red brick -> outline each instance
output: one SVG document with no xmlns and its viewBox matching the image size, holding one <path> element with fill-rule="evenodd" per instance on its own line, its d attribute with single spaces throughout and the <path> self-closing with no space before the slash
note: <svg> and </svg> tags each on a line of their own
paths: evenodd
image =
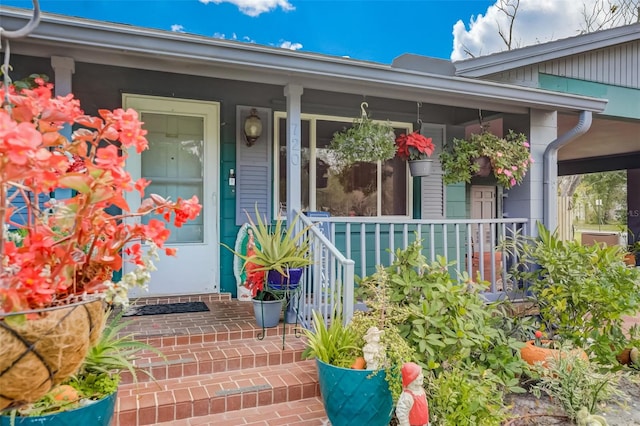
<svg viewBox="0 0 640 426">
<path fill-rule="evenodd" d="M 175 408 L 175 418 L 178 419 L 188 418 L 193 416 L 193 410 L 192 403 L 190 402 L 184 402 L 180 403 L 176 403 Z"/>
<path fill-rule="evenodd" d="M 141 408 L 138 412 L 138 424 L 143 425 L 151 425 L 157 423 L 157 417 L 156 413 L 157 409 L 156 406 Z"/>
</svg>

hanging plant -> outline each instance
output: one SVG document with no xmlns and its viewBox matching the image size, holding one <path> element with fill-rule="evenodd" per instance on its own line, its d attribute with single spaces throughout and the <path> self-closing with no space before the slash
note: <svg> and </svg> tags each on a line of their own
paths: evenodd
<svg viewBox="0 0 640 426">
<path fill-rule="evenodd" d="M 490 162 L 491 172 L 499 184 L 506 188 L 510 188 L 521 183 L 533 160 L 529 151 L 529 144 L 525 135 L 521 133 L 516 134 L 511 129 L 503 139 L 487 131 L 477 134 L 473 134 L 467 139 L 454 139 L 453 144 L 440 154 L 440 158 L 442 165 L 444 184 L 463 182 L 470 183 L 472 177 L 480 171 L 482 161 L 476 161 L 486 156 Z"/>
<path fill-rule="evenodd" d="M 375 122 L 370 119 L 364 108 L 369 105 L 364 101 L 361 105 L 362 113 L 361 117 L 354 120 L 353 126 L 342 131 L 334 133 L 330 148 L 333 149 L 338 160 L 346 166 L 352 165 L 357 162 L 370 162 L 385 161 L 393 158 L 396 152 L 395 139 L 395 134 L 393 128 L 389 122 Z"/>
</svg>

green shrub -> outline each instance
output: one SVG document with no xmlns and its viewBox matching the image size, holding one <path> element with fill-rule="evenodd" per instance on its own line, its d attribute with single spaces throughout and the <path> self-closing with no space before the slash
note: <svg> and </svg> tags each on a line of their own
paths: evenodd
<svg viewBox="0 0 640 426">
<path fill-rule="evenodd" d="M 487 304 L 478 292 L 487 287 L 485 282 L 470 284 L 466 273 L 460 282 L 451 277 L 448 264 L 441 258 L 429 265 L 421 252 L 421 241 L 417 240 L 405 249 L 396 251 L 393 263 L 383 271 L 378 271 L 374 276 L 363 281 L 372 279 L 385 282 L 389 289 L 390 301 L 407 311 L 406 319 L 396 323 L 402 334 L 415 351 L 417 362 L 437 374 L 443 371 L 443 364 L 464 365 L 466 369 L 482 373 L 487 370 L 496 375 L 500 383 L 512 391 L 521 392 L 518 377 L 523 371 L 524 364 L 517 354 L 522 343 L 507 334 L 503 328 L 504 314 L 498 308 L 499 304 Z"/>
<path fill-rule="evenodd" d="M 539 237 L 531 244 L 523 246 L 523 261 L 531 264 L 538 265 L 539 269 L 530 269 L 520 275 L 529 282 L 534 301 L 538 306 L 544 329 L 551 333 L 593 353 L 597 361 L 603 364 L 611 364 L 615 362 L 615 355 L 630 343 L 623 331 L 623 315 L 636 315 L 640 308 L 640 270 L 628 267 L 624 264 L 620 247 L 585 246 L 575 241 L 563 241 L 539 224 L 538 229 Z M 637 332 L 633 331 L 631 339 L 637 339 Z"/>
<path fill-rule="evenodd" d="M 503 393 L 497 389 L 498 385 L 495 381 L 495 377 L 473 373 L 459 367 L 443 370 L 439 375 L 433 375 L 426 379 L 431 421 L 431 425 L 446 426 L 499 426 L 506 418 L 506 411 L 503 405 Z"/>
</svg>

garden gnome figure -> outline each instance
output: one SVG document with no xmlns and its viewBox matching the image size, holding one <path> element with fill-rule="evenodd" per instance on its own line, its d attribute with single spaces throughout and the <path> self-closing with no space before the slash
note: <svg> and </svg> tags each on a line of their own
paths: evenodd
<svg viewBox="0 0 640 426">
<path fill-rule="evenodd" d="M 399 398 L 396 408 L 396 415 L 400 426 L 429 426 L 429 416 L 428 405 L 425 392 L 423 386 L 424 377 L 420 366 L 412 362 L 409 362 L 402 365 L 401 371 L 403 387 L 403 391 Z"/>
<path fill-rule="evenodd" d="M 367 332 L 363 337 L 366 343 L 363 347 L 363 357 L 366 363 L 366 368 L 369 370 L 378 370 L 384 361 L 385 355 L 385 350 L 380 341 L 384 331 L 379 330 L 377 327 L 370 327 Z"/>
</svg>

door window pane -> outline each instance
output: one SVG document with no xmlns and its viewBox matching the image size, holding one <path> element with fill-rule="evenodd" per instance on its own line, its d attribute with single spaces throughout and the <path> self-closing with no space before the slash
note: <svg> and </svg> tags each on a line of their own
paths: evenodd
<svg viewBox="0 0 640 426">
<path fill-rule="evenodd" d="M 204 122 L 202 117 L 193 117 L 148 113 L 144 113 L 142 119 L 148 132 L 149 149 L 142 152 L 141 157 L 141 177 L 152 181 L 146 191 L 147 194 L 155 193 L 175 201 L 180 197 L 189 199 L 195 194 L 201 201 L 203 197 L 204 149 Z M 203 222 L 206 212 L 202 211 L 198 217 L 179 228 L 168 223 L 167 228 L 172 231 L 168 243 L 203 243 Z M 145 215 L 142 219 L 143 223 L 148 223 L 150 217 Z"/>
</svg>

